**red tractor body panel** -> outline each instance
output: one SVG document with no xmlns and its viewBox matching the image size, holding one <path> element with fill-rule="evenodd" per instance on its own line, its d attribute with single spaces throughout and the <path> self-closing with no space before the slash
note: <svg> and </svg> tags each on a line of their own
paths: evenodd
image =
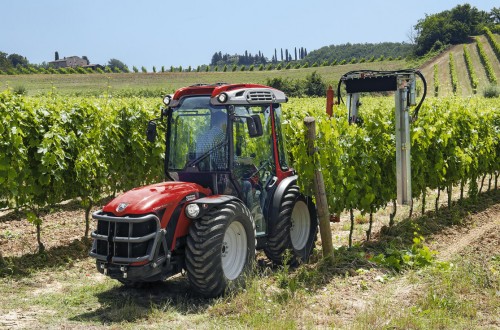
<svg viewBox="0 0 500 330">
<path fill-rule="evenodd" d="M 185 96 L 202 95 L 211 95 L 211 97 L 215 97 L 223 92 L 235 90 L 240 89 L 259 88 L 274 89 L 267 86 L 255 84 L 232 84 L 228 85 L 209 85 L 191 86 L 178 89 L 174 94 L 173 97 L 174 100 L 178 100 Z"/>
<path fill-rule="evenodd" d="M 110 213 L 116 216 L 135 215 L 141 215 L 150 213 L 154 213 L 165 208 L 165 212 L 161 220 L 161 227 L 165 228 L 178 204 L 189 196 L 188 199 L 193 200 L 203 196 L 211 195 L 211 191 L 195 183 L 183 182 L 161 182 L 163 183 L 154 184 L 133 189 L 114 199 L 103 208 L 103 212 Z"/>
</svg>

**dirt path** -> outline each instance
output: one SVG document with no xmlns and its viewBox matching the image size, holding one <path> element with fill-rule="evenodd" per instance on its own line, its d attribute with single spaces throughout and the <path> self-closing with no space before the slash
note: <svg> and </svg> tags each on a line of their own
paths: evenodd
<svg viewBox="0 0 500 330">
<path fill-rule="evenodd" d="M 466 249 L 480 244 L 484 241 L 496 240 L 496 245 L 500 245 L 500 209 L 499 205 L 495 205 L 490 209 L 475 216 L 474 221 L 471 228 L 466 228 L 464 233 L 461 229 L 451 236 L 447 236 L 447 239 L 440 242 L 438 260 L 445 261 L 450 261 L 455 256 L 459 254 Z"/>
<path fill-rule="evenodd" d="M 413 307 L 426 291 L 430 283 L 420 281 L 405 273 L 397 275 L 388 273 L 385 269 L 360 270 L 356 276 L 333 276 L 324 287 L 306 296 L 303 307 L 297 312 L 297 325 L 304 328 L 315 327 L 327 327 L 352 328 L 360 316 L 379 309 L 379 313 L 389 312 L 385 308 L 401 311 Z M 36 299 L 45 295 L 63 294 L 82 281 L 99 285 L 109 285 L 101 275 L 96 273 L 92 261 L 85 257 L 75 256 L 76 260 L 72 265 L 59 265 L 54 269 L 47 268 L 38 272 L 36 277 L 29 276 L 18 280 L 1 279 L 2 290 L 8 290 L 3 294 L 12 294 L 19 302 L 6 309 L 2 307 L 2 300 L 0 296 L 0 329 L 37 328 L 42 319 L 54 316 L 57 328 L 87 327 L 90 321 L 82 323 L 60 318 L 50 306 L 27 305 L 21 301 Z M 484 258 L 500 257 L 500 204 L 493 204 L 479 212 L 470 214 L 455 225 L 446 226 L 431 236 L 426 237 L 426 244 L 433 250 L 437 251 L 437 260 L 452 262 L 454 258 L 464 255 L 478 255 Z M 69 242 L 80 235 L 82 221 L 81 212 L 72 208 L 67 208 L 53 216 L 47 215 L 44 219 L 45 228 L 52 230 L 61 230 L 56 223 L 64 222 L 65 226 L 62 230 L 65 236 L 63 240 L 53 240 L 52 235 L 47 235 L 47 245 L 52 246 Z M 21 226 L 21 221 L 4 217 L 0 224 L 0 240 L 4 240 L 1 247 L 13 249 L 1 251 L 6 255 L 16 257 L 30 250 L 22 247 L 28 241 L 33 241 L 32 232 L 26 237 L 19 230 L 30 228 Z M 214 317 L 206 309 L 211 307 L 196 303 L 198 307 L 190 307 L 189 301 L 182 304 L 182 298 L 181 303 L 168 305 L 172 313 L 171 321 L 179 327 L 199 328 L 204 321 L 195 320 L 209 320 Z M 189 292 L 189 287 L 183 277 L 176 281 L 170 281 L 153 291 L 144 293 L 138 292 L 134 295 L 154 296 L 157 301 L 176 301 L 175 295 L 186 296 Z M 107 294 L 98 293 L 89 295 L 89 300 L 99 300 L 89 304 L 96 310 L 108 305 L 115 306 L 114 300 L 107 300 L 105 295 L 126 294 L 116 289 L 109 288 L 103 291 Z M 371 325 L 375 328 L 382 328 L 388 324 L 380 318 L 376 318 Z M 338 235 L 343 223 L 336 225 L 334 234 Z M 82 311 L 78 319 L 93 313 Z M 485 326 L 496 325 L 490 321 L 495 316 L 491 316 Z M 22 293 L 17 296 L 16 287 L 21 289 Z M 95 328 L 107 328 L 104 324 Z M 387 320 L 398 316 L 390 315 Z M 173 312 L 177 307 L 181 312 Z M 138 312 L 147 313 L 147 309 Z M 136 325 L 140 326 L 140 317 Z M 357 234 L 364 235 L 364 230 Z M 143 297 L 138 300 L 152 298 Z"/>
</svg>

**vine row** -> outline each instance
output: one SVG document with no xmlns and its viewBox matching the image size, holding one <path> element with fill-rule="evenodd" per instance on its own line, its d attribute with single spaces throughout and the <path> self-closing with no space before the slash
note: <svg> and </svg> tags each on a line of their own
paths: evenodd
<svg viewBox="0 0 500 330">
<path fill-rule="evenodd" d="M 458 90 L 458 80 L 457 76 L 456 67 L 454 56 L 452 52 L 450 52 L 449 55 L 449 63 L 450 75 L 452 87 L 453 94 L 456 95 Z"/>
<path fill-rule="evenodd" d="M 464 44 L 463 49 L 464 58 L 471 83 L 471 86 L 474 94 L 478 93 L 477 92 L 478 84 L 478 79 L 473 65 L 472 62 L 471 56 L 469 51 L 467 45 Z"/>
<path fill-rule="evenodd" d="M 476 43 L 479 55 L 484 67 L 485 68 L 488 79 L 491 83 L 495 84 L 497 81 L 492 65 L 487 55 L 483 45 L 481 41 L 476 36 Z"/>
</svg>

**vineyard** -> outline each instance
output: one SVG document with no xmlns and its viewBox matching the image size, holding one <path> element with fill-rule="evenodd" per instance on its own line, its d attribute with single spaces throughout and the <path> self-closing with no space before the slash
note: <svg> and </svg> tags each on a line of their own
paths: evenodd
<svg viewBox="0 0 500 330">
<path fill-rule="evenodd" d="M 433 298 L 446 299 L 452 293 L 439 291 L 450 276 L 468 277 L 462 274 L 478 274 L 458 290 L 482 291 L 477 288 L 486 275 L 491 284 L 479 297 L 468 295 L 472 300 L 482 299 L 481 312 L 495 314 L 499 308 L 494 302 L 498 268 L 498 239 L 495 235 L 500 167 L 500 108 L 497 100 L 480 98 L 429 98 L 420 110 L 418 119 L 411 125 L 412 185 L 418 212 L 410 209 L 409 222 L 396 217 L 397 207 L 407 213 L 408 209 L 396 205 L 394 97 L 366 97 L 360 109 L 362 125 L 348 125 L 345 105 L 336 105 L 331 119 L 325 113 L 325 100 L 321 98 L 292 98 L 284 107 L 287 150 L 305 192 L 313 195 L 313 170 L 320 167 L 325 181 L 328 201 L 331 214 L 341 214 L 343 222 L 332 225 L 336 247 L 334 266 L 320 263 L 318 250 L 311 265 L 305 265 L 294 271 L 285 267 L 274 269 L 265 266 L 243 293 L 213 301 L 191 297 L 186 282 L 181 276 L 151 289 L 129 290 L 96 274 L 94 266 L 87 256 L 89 246 L 86 238 L 92 225 L 88 215 L 111 196 L 140 185 L 162 180 L 164 147 L 160 139 L 153 145 L 146 142 L 145 131 L 148 120 L 159 115 L 160 100 L 147 98 L 85 97 L 66 97 L 53 93 L 36 97 L 21 96 L 5 90 L 0 96 L 0 202 L 4 215 L 0 221 L 0 287 L 8 295 L 0 300 L 0 326 L 33 328 L 40 322 L 48 326 L 60 324 L 67 326 L 112 325 L 127 328 L 154 324 L 178 328 L 236 326 L 289 328 L 345 325 L 348 319 L 361 328 L 381 317 L 363 312 L 361 320 L 354 317 L 352 299 L 357 299 L 367 306 L 379 306 L 372 312 L 387 315 L 388 302 L 354 298 L 369 291 L 378 296 L 386 291 L 395 297 L 404 285 L 404 275 L 398 279 L 394 274 L 415 269 L 429 277 Z M 439 226 L 461 223 L 468 211 L 455 208 L 457 200 L 483 214 L 475 224 L 481 230 L 462 237 L 463 242 L 458 244 L 443 236 L 437 242 L 458 248 L 473 243 L 477 235 L 488 235 L 474 251 L 488 249 L 492 260 L 469 261 L 487 263 L 490 267 L 479 273 L 441 263 L 427 271 L 418 268 L 433 263 L 434 253 L 424 244 L 424 236 Z M 469 325 L 470 307 L 458 303 L 453 309 L 443 303 L 430 308 L 422 301 L 423 315 L 405 312 L 393 321 L 401 327 L 414 327 L 415 322 L 435 322 L 438 328 L 457 318 Z M 315 157 L 308 157 L 303 118 L 314 115 L 318 131 Z M 384 216 L 386 206 L 392 207 L 387 225 L 392 233 L 382 237 L 379 219 Z M 475 324 L 495 325 L 495 317 L 486 316 L 486 320 Z M 350 230 L 349 241 L 340 237 L 346 230 Z M 439 313 L 444 310 L 452 313 L 445 317 Z M 317 309 L 322 305 L 330 306 L 326 311 Z M 27 299 L 37 308 L 26 307 Z M 333 292 L 340 301 L 333 303 Z M 363 225 L 366 214 L 370 224 Z"/>
<path fill-rule="evenodd" d="M 36 98 L 19 96 L 4 91 L 0 96 L 0 127 L 2 151 L 0 155 L 0 202 L 2 207 L 25 210 L 29 221 L 37 227 L 39 249 L 43 251 L 43 238 L 39 236 L 42 223 L 39 215 L 41 210 L 66 200 L 78 198 L 85 213 L 86 222 L 82 234 L 88 235 L 90 210 L 101 198 L 145 184 L 159 181 L 162 177 L 164 147 L 159 140 L 154 146 L 147 143 L 144 136 L 146 122 L 157 115 L 160 103 L 151 99 L 69 98 L 52 95 Z M 363 101 L 361 113 L 364 125 L 347 125 L 346 113 L 341 106 L 334 108 L 335 116 L 328 119 L 324 113 L 324 99 L 291 99 L 285 112 L 287 125 L 286 132 L 290 157 L 300 179 L 299 184 L 312 196 L 313 169 L 321 165 L 327 188 L 330 210 L 334 215 L 348 209 L 371 214 L 393 202 L 396 197 L 395 166 L 395 128 L 392 98 L 370 98 Z M 482 190 L 488 176 L 487 187 L 497 186 L 500 169 L 500 109 L 497 101 L 478 98 L 462 99 L 451 98 L 427 100 L 412 128 L 412 184 L 415 197 L 425 199 L 428 190 L 446 191 L 451 198 L 453 187 L 459 186 L 463 199 L 465 186 L 471 196 Z M 306 116 L 317 117 L 319 133 L 317 143 L 320 153 L 315 159 L 308 158 L 302 119 Z"/>
<path fill-rule="evenodd" d="M 430 90 L 434 90 L 434 96 L 449 96 L 453 95 L 462 96 L 472 95 L 485 90 L 490 86 L 495 86 L 500 76 L 500 56 L 498 50 L 500 37 L 485 28 L 485 34 L 471 38 L 470 43 L 461 45 L 456 45 L 451 47 L 440 55 L 423 65 L 421 69 L 426 77 L 435 77 L 432 79 L 428 79 Z"/>
</svg>

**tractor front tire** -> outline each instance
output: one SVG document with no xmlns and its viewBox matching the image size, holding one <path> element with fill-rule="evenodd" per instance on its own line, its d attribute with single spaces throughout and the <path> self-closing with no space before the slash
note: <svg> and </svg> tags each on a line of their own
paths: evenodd
<svg viewBox="0 0 500 330">
<path fill-rule="evenodd" d="M 194 220 L 190 228 L 187 240 L 186 257 L 186 264 L 188 279 L 194 290 L 205 297 L 216 297 L 222 295 L 229 289 L 243 286 L 245 281 L 245 275 L 249 273 L 255 260 L 256 239 L 255 235 L 255 225 L 248 209 L 240 201 L 231 201 L 231 202 L 215 207 L 200 219 Z"/>
<path fill-rule="evenodd" d="M 279 209 L 277 218 L 269 229 L 268 240 L 264 251 L 267 257 L 276 264 L 284 264 L 285 252 L 288 250 L 292 253 L 287 261 L 290 265 L 296 265 L 302 262 L 307 262 L 312 252 L 317 237 L 318 221 L 315 206 L 311 199 L 306 199 L 300 192 L 298 186 L 292 185 L 285 190 Z"/>
</svg>

